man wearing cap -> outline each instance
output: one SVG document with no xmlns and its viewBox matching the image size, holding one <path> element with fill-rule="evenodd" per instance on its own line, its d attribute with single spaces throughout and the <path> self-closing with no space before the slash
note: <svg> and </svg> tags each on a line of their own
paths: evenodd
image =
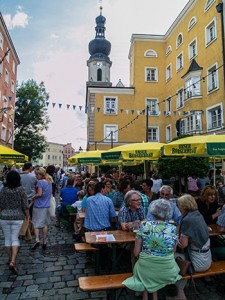
<svg viewBox="0 0 225 300">
<path fill-rule="evenodd" d="M 171 198 L 173 191 L 171 187 L 167 185 L 163 185 L 160 189 L 160 197 L 159 199 L 164 199 L 170 202 L 170 203 L 172 210 L 168 218 L 168 221 L 172 221 L 176 224 L 174 225 L 179 225 L 181 220 L 181 213 L 175 202 Z M 156 201 L 158 201 L 158 199 L 156 200 L 152 201 L 149 206 L 147 217 L 147 220 L 150 221 L 155 220 L 155 216 L 150 213 L 150 208 L 152 204 Z"/>
</svg>

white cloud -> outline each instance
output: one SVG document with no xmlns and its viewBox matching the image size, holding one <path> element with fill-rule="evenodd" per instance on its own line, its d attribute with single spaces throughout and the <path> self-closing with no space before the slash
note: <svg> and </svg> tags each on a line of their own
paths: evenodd
<svg viewBox="0 0 225 300">
<path fill-rule="evenodd" d="M 56 39 L 54 40 L 59 39 L 60 36 L 56 34 L 52 33 L 50 36 L 51 39 Z"/>
<path fill-rule="evenodd" d="M 17 12 L 14 16 L 7 14 L 3 16 L 7 27 L 9 29 L 14 29 L 16 27 L 20 27 L 25 28 L 28 24 L 28 22 L 29 18 L 27 14 L 23 12 Z"/>
</svg>

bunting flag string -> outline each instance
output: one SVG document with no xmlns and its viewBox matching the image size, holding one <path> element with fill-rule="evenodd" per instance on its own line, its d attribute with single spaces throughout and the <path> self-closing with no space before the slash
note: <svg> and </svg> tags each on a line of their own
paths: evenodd
<svg viewBox="0 0 225 300">
<path fill-rule="evenodd" d="M 53 109 L 59 108 L 57 109 L 61 109 L 65 107 L 68 111 L 69 110 L 71 109 L 75 111 L 76 109 L 76 105 L 58 103 L 54 102 L 50 103 L 51 102 L 47 101 L 46 100 L 45 105 L 48 109 L 50 106 L 50 104 Z M 118 110 L 118 114 L 121 113 L 121 114 L 126 113 L 126 115 L 130 115 L 129 114 L 133 115 L 137 114 L 137 117 L 141 115 L 146 115 L 147 111 L 147 109 L 146 108 L 141 110 L 129 109 L 122 108 Z M 173 113 L 173 116 L 179 115 L 180 116 L 181 114 L 185 116 L 191 114 L 191 115 L 196 114 L 196 111 L 190 110 L 192 111 L 182 111 L 178 110 L 180 111 L 163 111 L 163 115 L 166 117 L 171 116 Z M 82 112 L 86 113 L 90 110 L 91 113 L 97 112 L 98 113 L 104 111 L 101 107 L 89 106 L 91 107 L 79 105 L 79 111 Z M 16 102 L 18 101 L 22 104 L 23 104 L 27 103 L 28 105 L 32 102 L 34 106 L 36 106 L 38 102 L 38 100 L 34 100 L 18 98 L 17 97 Z M 148 108 L 149 117 L 150 116 L 160 116 L 162 112 L 159 110 L 154 109 L 154 111 Z M 199 112 L 198 110 L 198 114 L 204 114 L 204 110 L 200 110 Z M 115 111 L 111 108 L 110 107 L 109 112 L 111 114 Z"/>
</svg>

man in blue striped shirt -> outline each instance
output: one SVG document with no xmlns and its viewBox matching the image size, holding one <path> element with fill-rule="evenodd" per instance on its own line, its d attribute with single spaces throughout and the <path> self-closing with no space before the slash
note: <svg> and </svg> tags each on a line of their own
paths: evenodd
<svg viewBox="0 0 225 300">
<path fill-rule="evenodd" d="M 110 230 L 111 228 L 111 223 L 115 223 L 116 219 L 115 220 L 116 214 L 115 209 L 113 203 L 111 199 L 105 196 L 106 193 L 105 184 L 101 182 L 100 182 L 95 185 L 95 195 L 87 198 L 85 215 L 84 226 L 85 227 L 87 231 L 95 231 Z"/>
</svg>

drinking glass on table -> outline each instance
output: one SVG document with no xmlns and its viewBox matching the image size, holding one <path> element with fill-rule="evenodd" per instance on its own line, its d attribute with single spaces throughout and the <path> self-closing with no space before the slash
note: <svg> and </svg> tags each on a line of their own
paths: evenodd
<svg viewBox="0 0 225 300">
<path fill-rule="evenodd" d="M 135 233 L 139 231 L 140 225 L 140 220 L 136 220 L 138 221 L 134 221 L 133 224 L 133 232 L 135 232 Z"/>
</svg>

